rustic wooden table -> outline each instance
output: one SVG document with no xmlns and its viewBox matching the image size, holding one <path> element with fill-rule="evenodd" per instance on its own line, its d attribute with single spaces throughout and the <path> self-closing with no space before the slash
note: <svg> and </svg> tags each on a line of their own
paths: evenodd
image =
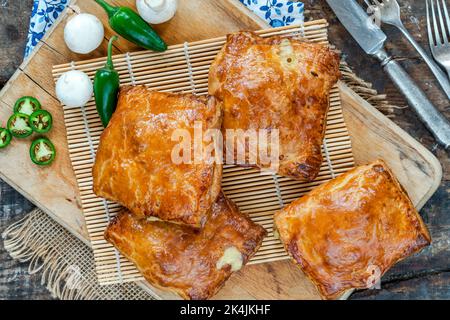
<svg viewBox="0 0 450 320">
<path fill-rule="evenodd" d="M 381 290 L 368 290 L 355 293 L 350 299 L 450 299 L 450 160 L 449 153 L 436 146 L 432 137 L 409 108 L 395 110 L 391 117 L 394 121 L 432 151 L 441 161 L 444 171 L 444 178 L 438 191 L 424 208 L 421 213 L 431 232 L 434 244 L 420 254 L 399 264 L 384 277 Z M 406 106 L 404 99 L 381 70 L 376 62 L 365 55 L 339 23 L 323 0 L 305 0 L 306 16 L 311 19 L 325 18 L 330 21 L 330 39 L 338 48 L 342 50 L 347 61 L 362 78 L 373 83 L 376 89 L 387 94 L 389 101 L 401 107 Z M 33 0 L 0 0 L 0 87 L 4 85 L 22 60 L 27 34 L 29 16 Z M 432 75 L 416 53 L 399 32 L 389 27 L 384 28 L 389 36 L 388 50 L 402 60 L 402 64 L 446 116 L 450 118 L 449 102 L 439 88 Z M 51 299 L 50 293 L 39 283 L 39 277 L 28 275 L 26 265 L 12 261 L 0 245 L 0 299 Z M 34 206 L 5 183 L 0 180 L 0 232 L 11 223 L 25 216 Z M 427 47 L 425 11 L 425 1 L 409 0 L 399 0 L 402 8 L 403 19 L 408 29 L 423 46 Z"/>
</svg>

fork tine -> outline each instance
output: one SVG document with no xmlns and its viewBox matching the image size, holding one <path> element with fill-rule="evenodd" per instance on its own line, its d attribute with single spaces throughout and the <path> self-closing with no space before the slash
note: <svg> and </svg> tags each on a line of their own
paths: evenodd
<svg viewBox="0 0 450 320">
<path fill-rule="evenodd" d="M 450 18 L 447 6 L 445 0 L 442 0 L 442 4 L 444 12 L 444 14 L 447 26 L 447 31 L 450 38 Z"/>
<path fill-rule="evenodd" d="M 439 0 L 436 0 L 437 4 L 437 10 L 440 24 L 442 36 L 442 39 L 444 44 L 448 44 L 448 39 L 446 27 L 444 23 L 441 7 L 440 2 Z"/>
<path fill-rule="evenodd" d="M 378 10 L 379 8 L 378 9 L 379 2 L 378 4 L 376 0 L 364 0 L 364 1 L 366 4 L 368 8 L 372 8 L 374 10 Z"/>
<path fill-rule="evenodd" d="M 433 24 L 434 24 L 434 35 L 436 40 L 436 44 L 438 45 L 443 43 L 442 42 L 438 26 L 435 9 L 434 0 L 430 0 L 431 4 L 431 8 Z"/>
<path fill-rule="evenodd" d="M 367 6 L 368 11 L 366 11 L 370 14 L 376 14 L 379 9 L 379 7 L 375 3 L 374 1 L 376 0 L 364 0 L 364 1 Z"/>
<path fill-rule="evenodd" d="M 432 31 L 431 18 L 430 13 L 431 15 L 430 5 L 429 0 L 426 0 L 426 9 L 427 23 L 427 27 L 429 42 L 430 47 L 432 48 L 436 45 L 435 43 L 434 36 Z"/>
<path fill-rule="evenodd" d="M 370 0 L 364 0 L 365 3 L 368 8 L 371 8 L 373 5 L 372 1 Z"/>
</svg>

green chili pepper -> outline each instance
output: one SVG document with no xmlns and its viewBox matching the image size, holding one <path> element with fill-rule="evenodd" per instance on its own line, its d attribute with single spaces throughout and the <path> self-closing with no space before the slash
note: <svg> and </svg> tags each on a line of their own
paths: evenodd
<svg viewBox="0 0 450 320">
<path fill-rule="evenodd" d="M 49 139 L 44 137 L 45 138 L 39 138 L 33 141 L 30 148 L 30 155 L 31 159 L 35 164 L 43 166 L 51 164 L 54 160 L 56 156 L 56 150 L 53 144 Z"/>
<path fill-rule="evenodd" d="M 108 57 L 104 67 L 96 72 L 94 80 L 94 94 L 98 113 L 100 116 L 103 126 L 107 126 L 115 110 L 117 103 L 117 99 L 120 82 L 118 72 L 114 68 L 112 57 L 112 43 L 118 39 L 118 36 L 114 36 L 109 40 L 108 51 Z"/>
<path fill-rule="evenodd" d="M 157 51 L 164 51 L 168 48 L 166 44 L 147 22 L 140 17 L 135 11 L 128 7 L 115 7 L 110 5 L 103 0 L 95 0 L 98 4 L 104 8 L 108 15 L 111 28 L 120 35 L 126 39 L 146 49 Z"/>
<path fill-rule="evenodd" d="M 34 132 L 41 133 L 46 133 L 50 131 L 52 127 L 52 118 L 51 114 L 47 111 L 41 109 L 31 114 L 30 119 L 30 125 Z"/>
<path fill-rule="evenodd" d="M 17 100 L 14 106 L 14 113 L 20 113 L 28 115 L 30 115 L 34 112 L 40 109 L 41 109 L 41 104 L 36 98 L 28 96 L 25 96 Z"/>
<path fill-rule="evenodd" d="M 11 133 L 5 128 L 0 128 L 0 149 L 7 147 L 10 144 L 12 137 Z"/>
<path fill-rule="evenodd" d="M 28 115 L 20 113 L 14 113 L 9 119 L 7 123 L 7 128 L 12 135 L 13 136 L 17 138 L 25 138 L 29 136 L 33 133 L 33 130 L 30 125 L 30 120 Z"/>
</svg>

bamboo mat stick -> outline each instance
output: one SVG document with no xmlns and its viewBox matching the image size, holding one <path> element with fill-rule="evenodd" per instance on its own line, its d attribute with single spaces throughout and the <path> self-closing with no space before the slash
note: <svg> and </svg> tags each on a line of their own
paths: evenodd
<svg viewBox="0 0 450 320">
<path fill-rule="evenodd" d="M 273 229 L 273 214 L 281 208 L 281 204 L 285 205 L 307 193 L 313 188 L 352 168 L 354 163 L 350 138 L 344 121 L 338 88 L 334 87 L 330 94 L 330 107 L 327 119 L 327 127 L 325 136 L 326 148 L 323 148 L 324 161 L 318 178 L 312 182 L 299 182 L 288 178 L 262 174 L 256 169 L 224 165 L 222 187 L 227 196 L 235 202 L 242 212 L 248 213 L 252 220 L 266 228 L 268 234 L 260 249 L 248 264 L 268 263 L 289 258 Z M 71 160 L 79 188 L 82 207 L 93 248 L 97 273 L 100 284 L 112 284 L 122 282 L 135 281 L 143 279 L 132 263 L 118 253 L 115 248 L 105 241 L 103 234 L 110 219 L 121 210 L 120 205 L 97 197 L 92 190 L 92 169 L 95 154 L 103 128 L 92 99 L 84 108 L 71 108 L 63 107 Z M 120 76 L 121 84 L 143 84 L 154 90 L 180 92 L 194 92 L 198 94 L 206 94 L 208 89 L 208 76 L 209 66 L 225 42 L 227 37 L 217 38 L 171 46 L 166 52 L 160 53 L 145 51 L 116 55 L 112 58 Z M 277 35 L 285 37 L 302 37 L 309 41 L 327 44 L 327 23 L 324 19 L 305 23 L 303 26 L 292 26 L 256 31 L 263 37 Z M 61 74 L 72 69 L 81 70 L 93 78 L 95 71 L 105 63 L 105 57 L 60 65 L 53 67 L 53 76 L 56 81 Z M 189 71 L 187 58 L 188 57 L 192 72 Z M 280 194 L 276 193 L 278 184 Z"/>
</svg>

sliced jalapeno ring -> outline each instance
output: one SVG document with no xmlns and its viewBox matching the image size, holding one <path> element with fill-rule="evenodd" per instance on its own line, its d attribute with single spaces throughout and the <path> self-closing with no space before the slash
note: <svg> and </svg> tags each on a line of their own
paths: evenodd
<svg viewBox="0 0 450 320">
<path fill-rule="evenodd" d="M 34 112 L 41 109 L 41 104 L 36 98 L 28 96 L 24 96 L 16 101 L 14 108 L 14 113 L 22 113 L 27 115 L 31 115 Z"/>
<path fill-rule="evenodd" d="M 56 150 L 52 142 L 47 138 L 39 138 L 34 140 L 30 148 L 30 157 L 34 164 L 43 166 L 51 164 L 54 160 L 56 155 Z"/>
<path fill-rule="evenodd" d="M 50 113 L 48 111 L 44 110 L 39 110 L 31 114 L 30 119 L 30 124 L 34 132 L 41 133 L 46 133 L 50 131 L 52 127 L 52 117 Z"/>
<path fill-rule="evenodd" d="M 11 133 L 5 128 L 0 128 L 0 149 L 7 147 L 10 144 L 12 137 Z"/>
<path fill-rule="evenodd" d="M 14 113 L 9 119 L 7 123 L 7 128 L 12 135 L 13 136 L 17 138 L 25 138 L 29 136 L 33 133 L 33 130 L 30 125 L 30 120 L 28 115 L 20 113 Z"/>
</svg>

